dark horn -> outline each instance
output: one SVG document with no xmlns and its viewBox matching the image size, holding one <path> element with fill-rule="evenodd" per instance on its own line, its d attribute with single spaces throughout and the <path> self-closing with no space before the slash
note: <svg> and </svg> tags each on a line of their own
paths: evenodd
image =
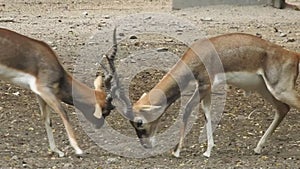
<svg viewBox="0 0 300 169">
<path fill-rule="evenodd" d="M 107 105 L 106 112 L 102 114 L 105 117 L 109 114 L 111 110 L 115 108 L 114 104 L 113 106 L 112 104 L 112 100 L 115 100 L 115 103 L 119 104 L 119 106 L 117 106 L 122 108 L 121 113 L 131 120 L 133 120 L 132 107 L 129 98 L 125 95 L 124 88 L 123 90 L 120 80 L 119 82 L 119 77 L 116 71 L 114 62 L 117 51 L 116 28 L 115 27 L 114 31 L 113 42 L 113 51 L 110 56 L 105 56 L 109 65 L 110 69 L 110 73 L 106 76 L 105 77 L 105 81 L 104 81 L 106 89 L 109 91 L 106 99 Z"/>
<path fill-rule="evenodd" d="M 116 28 L 114 28 L 113 37 L 113 50 L 110 56 L 104 55 L 104 56 L 107 60 L 110 68 L 110 72 L 102 63 L 101 66 L 104 72 L 105 77 L 104 80 L 104 85 L 107 91 L 106 104 L 107 104 L 105 109 L 103 113 L 103 116 L 104 118 L 110 114 L 111 110 L 112 110 L 116 107 L 112 104 L 113 97 L 112 99 L 112 85 L 113 77 L 115 73 L 115 67 L 114 62 L 117 51 L 117 47 L 116 32 Z"/>
</svg>

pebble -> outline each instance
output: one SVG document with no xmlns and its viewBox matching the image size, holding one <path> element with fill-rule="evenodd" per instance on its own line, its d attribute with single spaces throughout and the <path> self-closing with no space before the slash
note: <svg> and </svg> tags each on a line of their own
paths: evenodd
<svg viewBox="0 0 300 169">
<path fill-rule="evenodd" d="M 85 17 L 86 16 L 88 15 L 88 11 L 87 13 L 86 11 L 82 13 Z"/>
<path fill-rule="evenodd" d="M 183 30 L 181 29 L 177 29 L 176 32 L 183 32 Z"/>
<path fill-rule="evenodd" d="M 12 23 L 16 21 L 12 18 L 2 18 L 1 17 L 0 22 L 11 22 Z"/>
<path fill-rule="evenodd" d="M 65 163 L 63 167 L 64 168 L 74 168 L 73 164 L 69 163 Z"/>
<path fill-rule="evenodd" d="M 148 20 L 153 18 L 150 16 L 148 17 L 146 17 L 145 20 Z"/>
<path fill-rule="evenodd" d="M 132 37 L 131 35 L 129 39 L 138 39 L 137 36 L 133 35 Z"/>
<path fill-rule="evenodd" d="M 280 35 L 278 36 L 282 37 L 286 37 L 288 35 L 285 33 L 280 33 Z"/>
<path fill-rule="evenodd" d="M 107 161 L 107 163 L 113 163 L 117 162 L 117 158 L 108 158 Z"/>
<path fill-rule="evenodd" d="M 295 42 L 295 39 L 293 38 L 289 38 L 288 37 L 287 42 Z"/>
<path fill-rule="evenodd" d="M 160 52 L 164 52 L 168 51 L 168 48 L 164 47 L 160 47 L 162 48 L 157 48 L 157 51 Z"/>
<path fill-rule="evenodd" d="M 26 162 L 24 161 L 22 161 L 22 165 L 23 167 L 27 167 L 28 166 Z"/>
<path fill-rule="evenodd" d="M 142 44 L 140 42 L 136 42 L 135 41 L 134 46 L 140 46 Z"/>
<path fill-rule="evenodd" d="M 256 33 L 256 35 L 257 37 L 262 38 L 262 35 L 260 33 Z"/>
<path fill-rule="evenodd" d="M 110 16 L 109 15 L 105 15 L 104 18 L 106 19 L 110 19 Z"/>
<path fill-rule="evenodd" d="M 204 21 L 213 21 L 213 19 L 208 17 L 206 18 L 202 18 L 199 20 Z"/>
<path fill-rule="evenodd" d="M 100 23 L 97 25 L 98 27 L 99 28 L 103 27 L 107 24 Z"/>
<path fill-rule="evenodd" d="M 12 94 L 16 96 L 20 96 L 20 92 L 18 91 L 13 93 Z"/>
<path fill-rule="evenodd" d="M 12 156 L 11 160 L 18 160 L 19 158 L 15 155 L 13 156 Z"/>
<path fill-rule="evenodd" d="M 166 42 L 173 42 L 173 39 L 165 39 Z"/>
</svg>

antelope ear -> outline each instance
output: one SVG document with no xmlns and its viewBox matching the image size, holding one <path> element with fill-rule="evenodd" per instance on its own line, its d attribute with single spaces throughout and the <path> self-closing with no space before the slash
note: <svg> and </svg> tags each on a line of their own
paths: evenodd
<svg viewBox="0 0 300 169">
<path fill-rule="evenodd" d="M 145 105 L 142 105 L 140 108 L 141 111 L 151 111 L 156 110 L 161 108 L 161 106 Z"/>
<path fill-rule="evenodd" d="M 95 106 L 95 111 L 93 115 L 98 119 L 100 119 L 102 116 L 102 109 L 97 103 Z"/>
<path fill-rule="evenodd" d="M 96 90 L 101 90 L 102 81 L 102 77 L 100 76 L 98 76 L 94 81 L 94 86 Z"/>
</svg>

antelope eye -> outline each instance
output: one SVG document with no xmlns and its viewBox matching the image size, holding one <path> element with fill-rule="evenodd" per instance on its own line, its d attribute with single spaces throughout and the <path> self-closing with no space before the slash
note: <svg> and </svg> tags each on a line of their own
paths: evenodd
<svg viewBox="0 0 300 169">
<path fill-rule="evenodd" d="M 138 120 L 137 120 L 136 124 L 138 128 L 141 127 L 142 127 L 143 123 L 144 122 L 140 119 Z"/>
</svg>

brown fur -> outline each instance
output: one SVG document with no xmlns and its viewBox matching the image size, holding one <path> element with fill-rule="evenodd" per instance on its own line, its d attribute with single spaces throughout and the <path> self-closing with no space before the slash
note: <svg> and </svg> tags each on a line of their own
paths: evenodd
<svg viewBox="0 0 300 169">
<path fill-rule="evenodd" d="M 188 49 L 182 57 L 154 88 L 146 95 L 137 101 L 133 107 L 135 119 L 141 119 L 145 122 L 142 127 L 137 127 L 137 123 L 132 123 L 138 134 L 141 130 L 148 136 L 153 136 L 155 132 L 158 123 L 161 116 L 156 116 L 155 112 L 164 112 L 180 95 L 178 84 L 175 82 L 180 82 L 181 87 L 185 88 L 190 81 L 188 77 L 191 71 L 198 82 L 199 88 L 200 100 L 204 101 L 204 108 L 209 109 L 211 89 L 215 76 L 223 71 L 227 74 L 232 76 L 236 75 L 243 76 L 243 72 L 252 75 L 254 83 L 247 85 L 248 82 L 241 78 L 241 82 L 237 76 L 237 79 L 227 79 L 227 82 L 247 90 L 253 90 L 258 92 L 272 104 L 278 111 L 275 116 L 274 120 L 260 141 L 255 151 L 260 154 L 261 148 L 265 141 L 280 123 L 289 110 L 290 105 L 300 110 L 300 98 L 296 93 L 294 87 L 296 78 L 298 75 L 298 67 L 300 54 L 296 52 L 290 51 L 270 42 L 264 40 L 255 36 L 241 33 L 233 33 L 219 36 L 208 39 L 203 39 L 196 42 Z M 149 95 L 156 90 L 162 90 L 165 95 L 157 96 L 150 104 Z M 155 106 L 161 106 L 161 108 L 147 111 L 142 108 L 145 105 L 151 106 L 151 103 Z M 181 132 L 181 137 L 179 145 L 174 149 L 178 157 L 183 140 L 183 132 Z M 161 105 L 162 100 L 166 95 L 167 101 L 167 105 Z M 209 141 L 210 150 L 213 145 L 213 141 Z M 209 148 L 205 155 L 209 157 L 210 153 Z M 220 60 L 223 67 L 217 66 Z M 185 124 L 181 130 L 185 131 Z M 152 116 L 158 117 L 155 121 Z M 145 143 L 146 138 L 143 138 L 143 142 Z"/>
<path fill-rule="evenodd" d="M 0 78 L 13 82 L 15 77 L 19 77 L 18 73 L 20 72 L 24 75 L 31 75 L 36 79 L 35 84 L 37 91 L 32 90 L 37 94 L 40 106 L 45 123 L 51 150 L 58 153 L 61 157 L 64 154 L 56 148 L 52 134 L 52 130 L 50 126 L 50 122 L 48 109 L 51 108 L 60 115 L 62 119 L 69 137 L 70 142 L 78 154 L 82 153 L 81 149 L 78 147 L 74 132 L 69 122 L 68 117 L 60 102 L 64 102 L 68 104 L 73 105 L 80 110 L 88 120 L 97 125 L 101 123 L 103 125 L 103 119 L 102 114 L 100 111 L 96 113 L 98 117 L 97 118 L 94 114 L 98 105 L 102 109 L 106 109 L 106 93 L 100 89 L 92 89 L 77 80 L 69 73 L 62 66 L 53 50 L 44 42 L 36 40 L 6 29 L 0 29 Z M 7 72 L 15 72 L 15 74 L 7 75 Z M 24 86 L 32 89 L 29 84 Z M 1 73 L 1 71 L 6 73 Z"/>
</svg>

